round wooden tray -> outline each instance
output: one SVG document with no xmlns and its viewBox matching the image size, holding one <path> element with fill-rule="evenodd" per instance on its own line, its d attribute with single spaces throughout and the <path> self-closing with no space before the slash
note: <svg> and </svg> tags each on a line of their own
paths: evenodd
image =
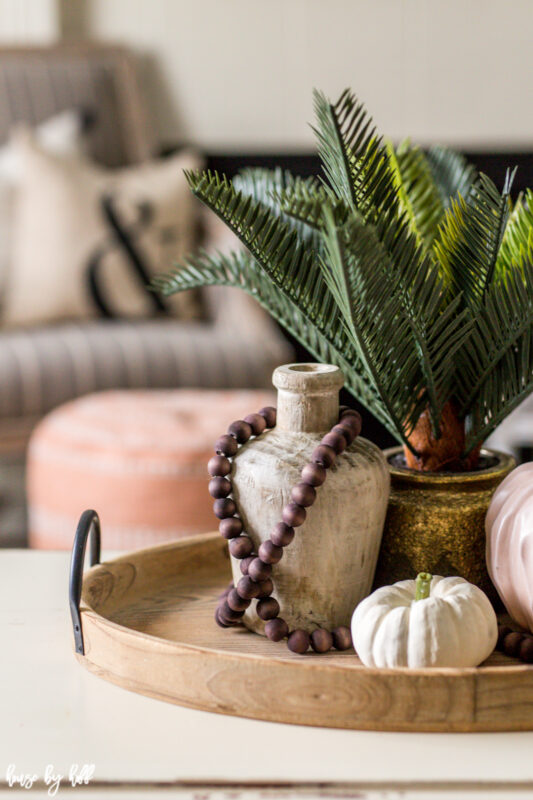
<svg viewBox="0 0 533 800">
<path fill-rule="evenodd" d="M 232 578 L 226 544 L 218 534 L 209 534 L 126 555 L 92 568 L 84 574 L 80 612 L 85 655 L 78 655 L 79 661 L 96 674 L 125 688 L 163 700 L 199 709 L 285 723 L 353 729 L 404 731 L 504 731 L 533 729 L 533 668 L 495 652 L 482 667 L 469 669 L 380 670 L 363 667 L 354 652 L 299 656 L 291 654 L 284 643 L 273 643 L 240 627 L 223 630 L 212 620 L 217 597 Z"/>
</svg>

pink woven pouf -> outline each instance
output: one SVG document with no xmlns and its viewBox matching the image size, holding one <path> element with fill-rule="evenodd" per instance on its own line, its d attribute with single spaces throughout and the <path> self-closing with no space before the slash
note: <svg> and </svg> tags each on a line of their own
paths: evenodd
<svg viewBox="0 0 533 800">
<path fill-rule="evenodd" d="M 70 549 L 80 512 L 93 507 L 101 515 L 103 548 L 132 550 L 185 536 L 215 529 L 206 465 L 213 452 L 213 443 L 229 423 L 274 402 L 271 392 L 176 390 L 172 391 L 114 391 L 90 395 L 61 406 L 43 419 L 34 431 L 29 444 L 27 479 L 29 518 L 29 543 L 32 548 Z"/>
</svg>

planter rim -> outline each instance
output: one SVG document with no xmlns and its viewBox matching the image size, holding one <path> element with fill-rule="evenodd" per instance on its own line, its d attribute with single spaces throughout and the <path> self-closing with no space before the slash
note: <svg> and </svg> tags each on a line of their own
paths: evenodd
<svg viewBox="0 0 533 800">
<path fill-rule="evenodd" d="M 391 476 L 405 481 L 409 483 L 432 484 L 440 485 L 447 484 L 457 485 L 461 484 L 491 481 L 504 478 L 516 465 L 516 461 L 512 455 L 483 447 L 479 454 L 488 458 L 497 458 L 497 463 L 484 469 L 465 472 L 422 472 L 405 467 L 392 466 L 390 459 L 394 456 L 403 452 L 403 448 L 399 446 L 386 449 L 382 451 L 388 465 Z"/>
</svg>

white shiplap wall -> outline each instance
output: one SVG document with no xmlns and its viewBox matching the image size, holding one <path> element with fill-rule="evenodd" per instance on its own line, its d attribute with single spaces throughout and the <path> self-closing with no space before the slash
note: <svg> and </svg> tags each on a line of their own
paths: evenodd
<svg viewBox="0 0 533 800">
<path fill-rule="evenodd" d="M 317 85 L 334 97 L 347 85 L 351 85 L 368 104 L 381 129 L 395 139 L 408 135 L 423 143 L 440 141 L 466 148 L 533 148 L 533 0 L 0 0 L 0 23 L 3 40 L 47 40 L 58 26 L 56 8 L 61 10 L 63 32 L 127 44 L 146 57 L 145 79 L 156 126 L 163 140 L 191 139 L 212 150 L 308 150 L 313 140 L 307 123 L 312 117 L 311 89 Z"/>
<path fill-rule="evenodd" d="M 171 141 L 179 132 L 211 148 L 232 149 L 307 149 L 312 136 L 306 124 L 312 116 L 311 89 L 315 85 L 334 95 L 350 84 L 366 102 L 382 129 L 395 138 L 410 135 L 424 143 L 437 140 L 465 147 L 533 147 L 533 0 L 88 0 L 90 33 L 100 38 L 123 41 L 157 59 L 158 73 L 151 83 L 152 100 L 162 136 Z"/>
<path fill-rule="evenodd" d="M 57 0 L 0 0 L 0 43 L 12 45 L 21 44 L 27 45 L 32 44 L 49 44 L 57 38 L 60 26 Z"/>
</svg>

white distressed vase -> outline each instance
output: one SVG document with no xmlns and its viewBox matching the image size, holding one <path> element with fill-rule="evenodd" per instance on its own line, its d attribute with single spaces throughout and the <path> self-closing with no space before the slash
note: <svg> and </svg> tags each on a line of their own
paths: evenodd
<svg viewBox="0 0 533 800">
<path fill-rule="evenodd" d="M 331 629 L 339 625 L 349 625 L 354 608 L 371 590 L 389 496 L 389 471 L 381 451 L 369 441 L 359 436 L 329 470 L 325 484 L 317 489 L 317 498 L 290 545 L 285 548 L 280 562 L 273 567 L 274 596 L 281 605 L 280 615 L 291 629 L 303 628 L 309 631 L 315 626 Z M 339 391 L 344 381 L 342 372 L 334 365 L 312 364 L 288 364 L 274 370 L 273 382 L 278 391 L 276 427 L 244 445 L 234 460 L 232 480 L 235 499 L 247 533 L 253 540 L 255 553 L 281 518 L 283 507 L 289 502 L 292 487 L 300 481 L 301 472 L 321 438 L 339 419 Z M 264 633 L 264 623 L 256 614 L 253 602 L 243 617 L 247 627 L 259 633 Z M 239 560 L 231 558 L 235 583 L 242 577 Z"/>
</svg>

